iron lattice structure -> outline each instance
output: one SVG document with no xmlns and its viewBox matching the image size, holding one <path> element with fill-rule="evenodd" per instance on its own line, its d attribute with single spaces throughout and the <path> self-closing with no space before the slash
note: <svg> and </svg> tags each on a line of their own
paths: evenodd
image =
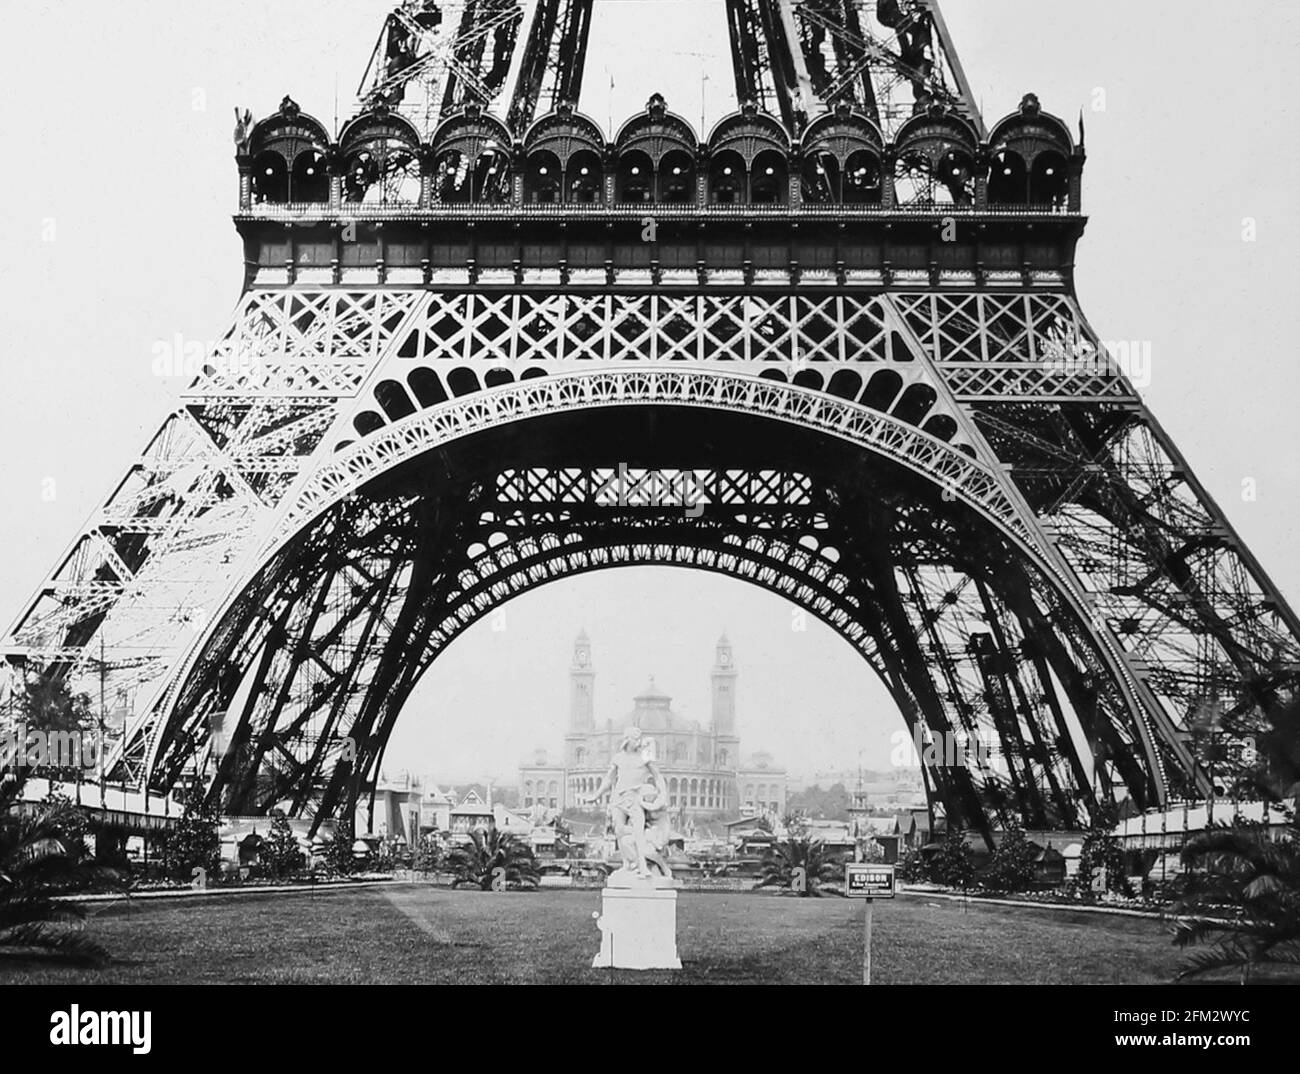
<svg viewBox="0 0 1300 1074">
<path fill-rule="evenodd" d="M 229 332 L 113 494 L 52 572 L 4 642 L 10 668 L 106 692 L 127 712 L 114 762 L 123 779 L 165 790 L 194 770 L 211 774 L 208 794 L 230 812 L 261 812 L 284 800 L 317 819 L 353 807 L 373 779 L 399 712 L 423 672 L 468 624 L 516 594 L 582 572 L 647 563 L 719 571 L 767 588 L 832 625 L 876 670 L 919 740 L 950 735 L 996 745 L 976 767 L 926 765 L 928 790 L 952 821 L 987 831 L 1014 816 L 1034 827 L 1081 827 L 1124 798 L 1143 808 L 1214 792 L 1193 734 L 1211 716 L 1234 758 L 1297 687 L 1300 624 L 1086 322 L 1072 291 L 1084 147 L 1033 98 L 986 132 L 934 3 L 729 1 L 739 109 L 703 137 L 657 97 L 614 133 L 574 110 L 592 4 L 578 0 L 480 3 L 404 5 L 390 19 L 372 64 L 366 105 L 335 139 L 288 99 L 238 146 L 246 286 Z M 420 86 L 430 126 L 403 115 Z"/>
</svg>

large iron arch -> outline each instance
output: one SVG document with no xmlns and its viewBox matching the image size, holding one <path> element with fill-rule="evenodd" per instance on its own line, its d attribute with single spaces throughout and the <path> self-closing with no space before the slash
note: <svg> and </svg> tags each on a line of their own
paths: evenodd
<svg viewBox="0 0 1300 1074">
<path fill-rule="evenodd" d="M 634 564 L 691 567 L 731 574 L 781 594 L 832 626 L 862 654 L 891 691 L 910 728 L 996 736 L 1010 759 L 1010 774 L 930 771 L 932 790 L 951 814 L 984 831 L 1010 808 L 1047 823 L 1077 824 L 1100 795 L 1122 786 L 1139 802 L 1156 801 L 1162 778 L 1132 712 L 1093 640 L 1045 569 L 1007 530 L 904 464 L 824 431 L 790 425 L 774 455 L 771 416 L 662 405 L 553 412 L 512 425 L 492 424 L 397 461 L 330 502 L 279 547 L 213 626 L 175 694 L 175 704 L 150 746 L 151 768 L 160 784 L 176 779 L 193 757 L 210 754 L 215 730 L 230 740 L 211 790 L 228 809 L 264 809 L 289 796 L 298 811 L 322 816 L 353 804 L 380 757 L 403 702 L 437 654 L 477 618 L 520 593 L 577 573 Z M 699 474 L 701 462 L 712 465 L 699 520 L 679 506 L 593 502 L 594 469 L 588 464 L 585 500 L 573 476 L 604 446 L 606 481 L 620 455 L 635 470 Z M 979 631 L 949 663 L 970 681 L 943 685 L 924 668 L 942 629 L 958 629 L 957 613 L 1005 618 L 998 631 Z M 883 528 L 908 546 L 910 559 L 970 572 L 962 583 L 905 576 L 851 535 Z M 1107 745 L 1112 757 L 1095 775 L 1080 756 L 1080 734 Z M 1030 714 L 1026 684 L 1035 674 L 1042 689 L 1062 695 Z M 738 501 L 737 467 L 754 482 L 755 502 Z M 344 737 L 357 745 L 355 764 L 335 764 Z M 353 707 L 344 683 L 367 681 L 366 694 Z M 973 533 L 994 544 L 980 550 L 960 543 Z M 706 458 L 699 449 L 710 442 L 733 445 Z M 791 485 L 790 465 L 804 465 L 803 485 Z M 735 452 L 769 444 L 747 463 Z M 534 475 L 509 497 L 504 484 Z M 1044 632 L 1052 636 L 1031 653 L 1027 643 Z M 239 713 L 213 728 L 213 713 Z M 1073 735 L 1061 724 L 1066 709 L 1073 716 Z M 370 601 L 396 601 L 380 615 Z"/>
</svg>

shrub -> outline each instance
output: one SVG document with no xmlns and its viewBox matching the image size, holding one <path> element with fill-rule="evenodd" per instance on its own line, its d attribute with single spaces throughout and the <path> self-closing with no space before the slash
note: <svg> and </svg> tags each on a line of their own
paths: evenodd
<svg viewBox="0 0 1300 1074">
<path fill-rule="evenodd" d="M 286 814 L 281 810 L 277 809 L 272 812 L 270 834 L 263 851 L 263 857 L 270 873 L 277 879 L 284 879 L 301 870 L 304 864 L 304 857 Z"/>
<path fill-rule="evenodd" d="M 997 845 L 989 866 L 981 880 L 991 890 L 1001 892 L 1019 892 L 1027 890 L 1032 884 L 1035 876 L 1035 862 L 1037 852 L 1020 827 L 1014 824 L 1003 833 L 1002 839 Z"/>
<path fill-rule="evenodd" d="M 974 856 L 962 830 L 954 827 L 948 830 L 934 857 L 932 865 L 932 876 L 937 882 L 949 887 L 965 889 L 969 887 L 974 876 Z"/>
<path fill-rule="evenodd" d="M 209 879 L 215 880 L 219 874 L 220 858 L 219 815 L 204 806 L 200 800 L 188 805 L 174 830 L 165 838 L 164 861 L 168 877 L 174 880 L 188 882 L 192 880 L 196 869 L 201 869 Z"/>
</svg>

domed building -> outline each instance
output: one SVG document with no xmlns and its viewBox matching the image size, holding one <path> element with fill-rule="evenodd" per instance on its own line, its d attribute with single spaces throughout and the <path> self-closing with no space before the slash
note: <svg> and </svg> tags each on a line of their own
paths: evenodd
<svg viewBox="0 0 1300 1074">
<path fill-rule="evenodd" d="M 626 729 L 636 725 L 653 743 L 657 764 L 668 783 L 670 806 L 679 817 L 729 816 L 784 813 L 786 801 L 786 773 L 764 752 L 742 762 L 741 741 L 736 731 L 735 685 L 738 676 L 730 642 L 724 634 L 717 643 L 711 677 L 711 719 L 708 727 L 683 717 L 671 708 L 672 697 L 658 688 L 652 678 L 646 688 L 633 699 L 635 705 L 622 719 L 596 724 L 593 691 L 595 672 L 592 665 L 590 640 L 584 630 L 576 639 L 570 675 L 570 717 L 562 764 L 551 764 L 543 751 L 520 768 L 520 793 L 524 809 L 536 804 L 561 810 L 575 806 L 578 795 L 594 793 L 601 784 Z"/>
</svg>

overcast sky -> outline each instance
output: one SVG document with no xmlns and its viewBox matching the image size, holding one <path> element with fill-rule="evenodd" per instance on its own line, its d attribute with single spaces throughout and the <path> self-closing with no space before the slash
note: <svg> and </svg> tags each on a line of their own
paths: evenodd
<svg viewBox="0 0 1300 1074">
<path fill-rule="evenodd" d="M 388 6 L 381 0 L 150 0 L 6 0 L 0 42 L 0 127 L 7 141 L 0 187 L 0 353 L 6 388 L 0 395 L 0 492 L 8 506 L 0 535 L 0 614 L 8 623 L 174 404 L 184 384 L 152 375 L 153 344 L 160 339 L 218 339 L 239 293 L 241 249 L 230 221 L 237 188 L 231 141 L 235 104 L 266 115 L 287 91 L 330 126 L 337 92 L 345 115 Z M 1300 599 L 1300 563 L 1294 553 L 1299 494 L 1295 274 L 1284 254 L 1300 248 L 1296 200 L 1299 15 L 1286 0 L 1244 0 L 1225 10 L 1204 0 L 1048 0 L 948 0 L 943 9 L 990 124 L 1034 90 L 1050 112 L 1087 121 L 1086 208 L 1093 218 L 1079 252 L 1078 288 L 1086 312 L 1102 338 L 1151 341 L 1154 368 L 1145 398 L 1290 600 Z M 484 621 L 456 642 L 429 675 L 400 725 L 390 762 L 457 778 L 511 774 L 515 759 L 537 745 L 558 748 L 566 714 L 568 657 L 573 636 L 585 624 L 595 644 L 598 718 L 621 717 L 651 672 L 685 716 L 706 719 L 713 640 L 727 628 L 740 666 L 739 719 L 746 751 L 766 747 L 797 772 L 888 762 L 889 736 L 902 724 L 888 699 L 844 643 L 816 622 L 794 632 L 787 604 L 727 578 L 638 569 L 562 582 L 509 604 L 502 631 Z M 617 125 L 659 90 L 673 109 L 698 123 L 702 99 L 710 124 L 734 102 L 721 0 L 603 0 L 598 4 L 582 108 Z M 1241 240 L 1245 217 L 1257 221 L 1258 241 Z M 1255 482 L 1256 500 L 1242 500 L 1245 480 Z"/>
</svg>

